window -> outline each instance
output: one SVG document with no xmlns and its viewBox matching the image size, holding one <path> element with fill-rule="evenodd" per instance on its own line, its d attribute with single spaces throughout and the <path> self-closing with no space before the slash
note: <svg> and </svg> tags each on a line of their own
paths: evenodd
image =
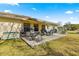
<svg viewBox="0 0 79 59">
<path fill-rule="evenodd" d="M 26 32 L 30 31 L 30 23 L 26 23 L 25 25 L 24 23 L 24 32 Z"/>
<path fill-rule="evenodd" d="M 38 31 L 39 30 L 38 25 L 39 24 L 34 24 L 34 31 Z"/>
</svg>

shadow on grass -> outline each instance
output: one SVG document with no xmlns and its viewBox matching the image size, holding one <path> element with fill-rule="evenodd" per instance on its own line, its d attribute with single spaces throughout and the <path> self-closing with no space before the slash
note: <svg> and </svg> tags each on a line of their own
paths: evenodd
<svg viewBox="0 0 79 59">
<path fill-rule="evenodd" d="M 41 46 L 47 53 L 45 56 L 65 56 L 61 53 L 56 51 L 56 50 L 49 47 L 49 43 L 48 42 L 46 43 Z"/>
</svg>

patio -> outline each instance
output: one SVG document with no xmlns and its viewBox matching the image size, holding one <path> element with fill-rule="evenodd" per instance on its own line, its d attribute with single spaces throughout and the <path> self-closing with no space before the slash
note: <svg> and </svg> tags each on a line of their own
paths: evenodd
<svg viewBox="0 0 79 59">
<path fill-rule="evenodd" d="M 63 34 L 54 33 L 53 35 L 47 36 L 46 35 L 39 37 L 43 39 L 39 41 L 33 40 L 31 40 L 31 41 L 25 38 L 26 37 L 21 37 L 26 43 L 32 47 L 34 47 L 38 45 L 42 44 L 46 42 L 60 38 L 65 36 L 67 35 Z"/>
</svg>

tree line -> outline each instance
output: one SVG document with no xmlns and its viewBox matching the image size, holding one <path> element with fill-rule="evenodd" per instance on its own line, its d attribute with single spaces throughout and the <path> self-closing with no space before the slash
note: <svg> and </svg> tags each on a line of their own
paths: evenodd
<svg viewBox="0 0 79 59">
<path fill-rule="evenodd" d="M 63 26 L 63 27 L 67 29 L 67 30 L 71 30 L 70 31 L 79 29 L 79 24 L 72 24 L 69 22 L 67 23 Z"/>
</svg>

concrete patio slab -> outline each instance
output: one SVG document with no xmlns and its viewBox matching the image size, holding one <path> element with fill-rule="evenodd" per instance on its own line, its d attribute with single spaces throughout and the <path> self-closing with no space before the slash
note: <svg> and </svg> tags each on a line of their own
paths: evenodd
<svg viewBox="0 0 79 59">
<path fill-rule="evenodd" d="M 37 42 L 34 40 L 30 41 L 24 37 L 22 37 L 23 40 L 32 47 L 39 45 L 52 40 L 55 40 L 62 37 L 67 36 L 63 34 L 54 34 L 50 36 L 42 36 L 42 40 L 38 42 Z"/>
</svg>

